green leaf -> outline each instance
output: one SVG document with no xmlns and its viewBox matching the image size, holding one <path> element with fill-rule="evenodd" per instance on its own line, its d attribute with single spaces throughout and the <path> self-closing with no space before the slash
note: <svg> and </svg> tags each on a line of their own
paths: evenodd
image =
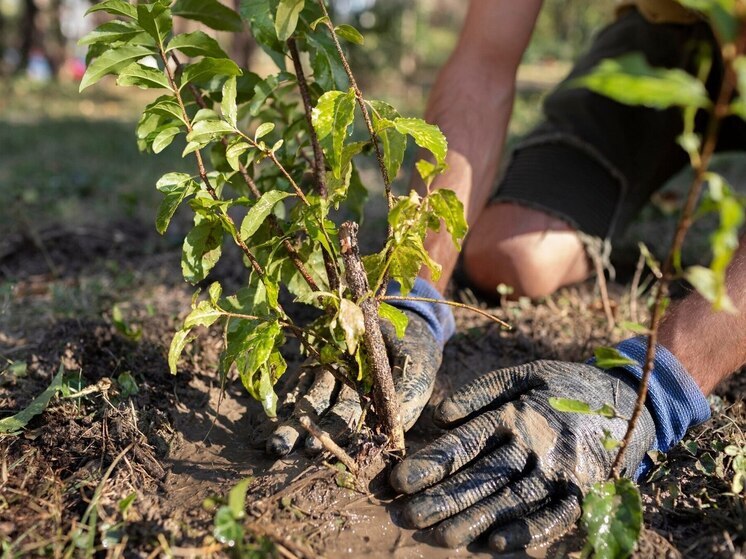
<svg viewBox="0 0 746 559">
<path fill-rule="evenodd" d="M 410 135 L 418 146 L 431 152 L 435 158 L 438 165 L 440 166 L 444 165 L 447 152 L 447 142 L 445 137 L 438 126 L 430 124 L 421 119 L 398 117 L 393 122 L 394 126 L 398 132 Z"/>
<path fill-rule="evenodd" d="M 364 321 L 362 309 L 355 303 L 347 299 L 341 299 L 339 313 L 337 318 L 340 326 L 343 331 L 347 349 L 350 355 L 354 355 L 356 351 L 358 343 L 365 331 Z"/>
<path fill-rule="evenodd" d="M 714 310 L 722 310 L 727 312 L 736 313 L 737 309 L 728 295 L 726 289 L 724 276 L 716 274 L 712 269 L 696 265 L 688 268 L 685 272 L 685 278 L 696 290 L 700 295 L 708 301 L 713 304 Z"/>
<path fill-rule="evenodd" d="M 115 74 L 136 60 L 143 58 L 152 54 L 151 49 L 141 46 L 124 46 L 108 50 L 92 62 L 88 67 L 80 83 L 79 92 L 96 83 L 105 76 L 111 74 Z"/>
<path fill-rule="evenodd" d="M 599 347 L 594 350 L 595 361 L 593 364 L 598 367 L 604 369 L 609 369 L 628 365 L 639 366 L 639 364 L 635 361 L 623 356 L 617 349 L 609 347 Z"/>
<path fill-rule="evenodd" d="M 382 301 L 379 305 L 379 316 L 383 319 L 391 323 L 394 327 L 396 334 L 399 339 L 403 339 L 408 323 L 408 315 L 396 307 Z"/>
<path fill-rule="evenodd" d="M 275 20 L 275 28 L 277 36 L 280 41 L 285 41 L 290 38 L 295 31 L 300 13 L 303 9 L 304 5 L 304 0 L 280 0 L 277 10 Z"/>
<path fill-rule="evenodd" d="M 237 483 L 230 491 L 228 497 L 228 507 L 230 510 L 233 517 L 237 520 L 239 520 L 245 517 L 245 505 L 246 497 L 249 485 L 254 482 L 254 477 L 250 476 Z"/>
<path fill-rule="evenodd" d="M 246 350 L 236 358 L 236 364 L 242 383 L 252 397 L 261 402 L 266 412 L 270 417 L 274 416 L 277 399 L 272 388 L 271 369 L 268 363 L 278 341 L 281 337 L 281 328 L 278 322 L 274 320 L 261 323 L 249 334 L 243 343 Z M 276 366 L 281 366 L 280 361 L 275 357 L 272 364 Z M 259 372 L 258 379 L 255 373 Z"/>
<path fill-rule="evenodd" d="M 257 42 L 281 70 L 285 70 L 285 56 L 283 43 L 278 39 L 273 19 L 275 12 L 276 1 L 271 2 L 268 0 L 240 0 L 240 12 L 243 19 L 248 22 L 253 36 Z"/>
<path fill-rule="evenodd" d="M 639 323 L 626 321 L 623 321 L 619 323 L 620 328 L 635 333 L 645 335 L 649 334 L 650 330 L 645 326 Z"/>
<path fill-rule="evenodd" d="M 433 192 L 427 197 L 434 213 L 444 222 L 446 229 L 450 234 L 454 244 L 457 248 L 461 248 L 461 242 L 464 238 L 468 230 L 468 226 L 464 212 L 464 206 L 453 191 L 446 189 L 438 189 Z"/>
<path fill-rule="evenodd" d="M 642 505 L 637 487 L 631 480 L 625 478 L 596 483 L 584 498 L 582 522 L 588 535 L 587 547 L 592 549 L 596 559 L 616 559 L 629 557 L 633 551 L 642 527 Z"/>
<path fill-rule="evenodd" d="M 239 67 L 231 59 L 219 58 L 205 57 L 198 62 L 185 67 L 181 77 L 181 88 L 192 82 L 197 82 L 206 81 L 218 76 L 238 76 L 242 73 Z"/>
<path fill-rule="evenodd" d="M 673 106 L 706 108 L 711 105 L 705 86 L 695 77 L 682 70 L 657 68 L 651 67 L 641 53 L 630 53 L 615 59 L 604 60 L 589 73 L 571 81 L 570 86 L 584 87 L 620 103 L 636 106 L 640 105 L 657 109 L 665 109 Z"/>
<path fill-rule="evenodd" d="M 306 35 L 306 39 L 311 59 L 314 81 L 325 91 L 340 89 L 346 89 L 349 85 L 349 81 L 334 44 L 331 38 L 326 34 L 315 33 Z"/>
<path fill-rule="evenodd" d="M 228 506 L 220 506 L 216 512 L 214 519 L 213 535 L 218 542 L 227 546 L 232 547 L 243 541 L 244 535 L 242 523 L 236 520 Z"/>
<path fill-rule="evenodd" d="M 137 384 L 133 376 L 129 372 L 125 372 L 118 375 L 117 379 L 117 383 L 120 388 L 120 393 L 123 398 L 127 398 L 138 393 L 139 389 Z"/>
<path fill-rule="evenodd" d="M 182 173 L 169 173 L 160 178 L 156 185 L 158 190 L 165 193 L 165 198 L 161 203 L 158 210 L 156 220 L 156 229 L 161 234 L 165 233 L 176 210 L 185 198 L 195 193 L 199 190 L 199 186 L 189 175 Z"/>
<path fill-rule="evenodd" d="M 171 89 L 167 77 L 162 71 L 134 62 L 120 71 L 117 81 L 117 85 L 124 86 L 136 86 L 145 89 L 152 88 Z"/>
<path fill-rule="evenodd" d="M 186 125 L 181 108 L 176 100 L 171 95 L 164 95 L 155 100 L 154 102 L 146 106 L 144 113 L 146 115 L 159 115 L 171 117 L 178 119 L 181 123 Z"/>
<path fill-rule="evenodd" d="M 177 331 L 172 339 L 169 350 L 168 359 L 169 369 L 172 374 L 177 374 L 177 369 L 178 361 L 186 345 L 193 340 L 197 336 L 194 336 L 189 328 L 184 328 Z"/>
<path fill-rule="evenodd" d="M 141 3 L 137 5 L 137 20 L 140 26 L 161 45 L 171 30 L 173 24 L 170 11 L 167 4 L 157 1 L 150 4 L 145 4 Z"/>
<path fill-rule="evenodd" d="M 217 41 L 202 31 L 193 31 L 195 32 L 181 34 L 174 36 L 168 44 L 165 50 L 169 52 L 173 50 L 179 50 L 188 57 L 205 56 L 215 58 L 229 58 L 225 52 L 219 45 Z"/>
<path fill-rule="evenodd" d="M 221 120 L 201 120 L 194 123 L 192 131 L 187 136 L 187 141 L 199 144 L 205 144 L 211 141 L 235 132 L 235 129 L 229 124 Z"/>
<path fill-rule="evenodd" d="M 568 413 L 577 413 L 591 415 L 596 415 L 612 419 L 619 417 L 615 408 L 609 404 L 604 404 L 598 409 L 592 409 L 588 403 L 579 400 L 564 398 L 550 397 L 548 400 L 549 405 L 558 411 Z"/>
<path fill-rule="evenodd" d="M 87 10 L 85 16 L 95 12 L 102 11 L 114 15 L 118 15 L 128 17 L 133 19 L 137 19 L 137 7 L 124 0 L 105 0 L 94 5 Z"/>
<path fill-rule="evenodd" d="M 177 0 L 171 9 L 173 15 L 201 22 L 211 29 L 223 31 L 241 32 L 243 29 L 243 24 L 239 15 L 233 10 L 224 5 L 217 0 Z"/>
<path fill-rule="evenodd" d="M 368 102 L 372 109 L 372 118 L 374 129 L 381 141 L 384 163 L 390 180 L 393 181 L 396 177 L 403 162 L 407 143 L 407 136 L 397 131 L 391 124 L 395 119 L 400 117 L 399 113 L 390 105 L 381 101 L 372 100 Z"/>
<path fill-rule="evenodd" d="M 736 3 L 732 0 L 678 0 L 680 4 L 705 15 L 707 20 L 715 30 L 720 39 L 723 43 L 732 42 L 736 39 L 740 26 L 736 10 Z"/>
<path fill-rule="evenodd" d="M 31 419 L 40 414 L 46 409 L 52 397 L 61 391 L 64 369 L 61 364 L 57 373 L 53 378 L 49 386 L 24 409 L 12 416 L 4 418 L 0 420 L 0 433 L 5 434 L 12 434 L 20 431 L 28 424 Z"/>
<path fill-rule="evenodd" d="M 168 127 L 161 130 L 155 137 L 152 144 L 153 152 L 157 154 L 161 152 L 169 146 L 177 135 L 181 132 L 181 128 L 173 126 L 175 127 Z"/>
<path fill-rule="evenodd" d="M 215 219 L 202 221 L 188 233 L 183 243 L 182 260 L 182 271 L 185 279 L 193 284 L 203 280 L 221 257 L 223 237 L 223 229 L 219 220 Z"/>
<path fill-rule="evenodd" d="M 252 146 L 239 138 L 236 138 L 229 143 L 225 153 L 227 162 L 233 170 L 239 170 L 239 159 L 242 154 L 249 150 Z"/>
<path fill-rule="evenodd" d="M 116 330 L 125 337 L 133 341 L 138 341 L 142 336 L 142 328 L 129 324 L 124 317 L 121 307 L 117 304 L 115 304 L 112 309 L 112 322 Z"/>
<path fill-rule="evenodd" d="M 293 194 L 277 190 L 273 190 L 262 195 L 255 205 L 250 208 L 240 227 L 240 235 L 242 240 L 248 241 L 265 221 L 277 203 Z"/>
<path fill-rule="evenodd" d="M 117 20 L 104 23 L 78 41 L 78 45 L 87 46 L 96 44 L 109 45 L 119 44 L 142 45 L 155 47 L 155 43 L 152 38 L 143 31 L 136 23 L 127 21 L 115 21 Z"/>
<path fill-rule="evenodd" d="M 254 140 L 255 142 L 269 133 L 274 130 L 275 124 L 271 122 L 266 122 L 258 126 L 254 135 Z"/>
<path fill-rule="evenodd" d="M 350 42 L 360 45 L 364 45 L 364 38 L 360 32 L 354 27 L 347 24 L 343 24 L 335 27 L 335 31 L 338 36 L 343 38 Z"/>
<path fill-rule="evenodd" d="M 343 147 L 348 131 L 354 120 L 355 96 L 354 92 L 351 88 L 347 93 L 339 91 L 330 91 L 325 93 L 320 97 L 316 107 L 312 110 L 312 119 L 313 125 L 335 178 L 341 178 Z"/>
<path fill-rule="evenodd" d="M 237 110 L 236 97 L 237 93 L 236 88 L 236 77 L 232 76 L 224 83 L 222 91 L 221 111 L 224 119 L 234 127 L 237 127 Z"/>
<path fill-rule="evenodd" d="M 200 326 L 209 327 L 224 315 L 224 312 L 217 308 L 212 301 L 200 301 L 185 319 L 184 324 L 184 328 L 192 328 L 196 326 Z"/>
</svg>

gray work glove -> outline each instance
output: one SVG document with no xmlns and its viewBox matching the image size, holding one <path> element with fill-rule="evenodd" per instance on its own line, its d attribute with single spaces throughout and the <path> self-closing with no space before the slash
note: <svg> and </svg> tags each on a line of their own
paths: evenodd
<svg viewBox="0 0 746 559">
<path fill-rule="evenodd" d="M 300 417 L 307 415 L 339 444 L 344 445 L 348 442 L 360 419 L 362 411 L 358 394 L 351 388 L 336 381 L 332 374 L 320 368 L 312 368 L 301 372 L 295 385 L 290 391 L 290 399 L 294 401 L 290 417 L 277 427 L 267 441 L 266 448 L 268 453 L 277 456 L 284 456 L 293 451 L 301 442 L 304 431 L 299 422 Z M 402 421 L 406 431 L 413 426 L 430 397 L 442 358 L 442 348 L 426 322 L 420 315 L 409 310 L 403 310 L 409 320 L 404 339 L 398 339 L 392 325 L 385 320 L 380 323 L 393 371 L 395 386 L 400 399 Z M 315 437 L 309 436 L 305 439 L 306 450 L 313 453 L 321 451 L 321 445 Z"/>
<path fill-rule="evenodd" d="M 594 483 L 607 477 L 617 450 L 607 451 L 601 443 L 605 429 L 618 441 L 623 438 L 628 423 L 622 419 L 608 419 L 601 416 L 559 412 L 548 404 L 549 397 L 571 398 L 587 402 L 593 410 L 610 403 L 621 417 L 631 416 L 636 397 L 636 381 L 623 372 L 603 370 L 591 365 L 551 361 L 539 361 L 520 366 L 491 372 L 464 387 L 442 402 L 435 412 L 435 421 L 445 426 L 468 420 L 400 463 L 392 472 L 390 480 L 396 491 L 414 495 L 405 503 L 404 514 L 413 527 L 424 528 L 439 523 L 434 533 L 441 544 L 450 547 L 465 546 L 485 532 L 491 531 L 490 546 L 497 551 L 508 551 L 545 544 L 562 535 L 579 518 L 581 497 Z M 623 473 L 631 477 L 654 441 L 655 423 L 646 408 L 642 413 L 624 460 Z"/>
</svg>

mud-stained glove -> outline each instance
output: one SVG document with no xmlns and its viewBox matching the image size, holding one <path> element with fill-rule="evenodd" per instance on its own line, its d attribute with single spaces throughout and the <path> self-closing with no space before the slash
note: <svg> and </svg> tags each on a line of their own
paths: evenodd
<svg viewBox="0 0 746 559">
<path fill-rule="evenodd" d="M 403 340 L 398 338 L 392 325 L 385 320 L 380 323 L 392 367 L 396 389 L 400 397 L 402 420 L 405 430 L 412 427 L 430 398 L 434 385 L 435 377 L 441 363 L 443 345 L 455 330 L 453 316 L 449 306 L 419 301 L 398 301 L 390 303 L 406 313 L 409 321 Z M 276 456 L 286 456 L 303 441 L 304 431 L 299 422 L 300 417 L 307 415 L 314 421 L 339 444 L 344 445 L 348 442 L 360 419 L 362 410 L 357 393 L 351 388 L 336 381 L 328 371 L 318 368 L 302 371 L 289 396 L 295 404 L 289 419 L 278 426 L 266 442 L 267 452 Z M 414 297 L 442 299 L 436 289 L 424 280 L 418 279 L 410 295 Z M 312 453 L 321 451 L 322 447 L 316 438 L 309 436 L 305 438 L 306 449 Z M 398 284 L 392 282 L 387 291 L 388 295 L 400 295 Z"/>
<path fill-rule="evenodd" d="M 485 532 L 491 532 L 490 546 L 497 551 L 510 551 L 551 542 L 572 526 L 580 515 L 581 496 L 596 482 L 607 478 L 617 450 L 606 451 L 601 440 L 607 436 L 622 440 L 628 423 L 623 419 L 556 411 L 547 401 L 551 397 L 578 399 L 588 403 L 593 410 L 610 403 L 621 417 L 632 416 L 641 368 L 632 366 L 606 371 L 592 365 L 550 361 L 542 361 L 491 372 L 457 391 L 436 409 L 435 420 L 446 427 L 467 421 L 400 463 L 392 472 L 391 483 L 398 492 L 415 495 L 406 502 L 403 513 L 412 527 L 425 528 L 440 522 L 434 533 L 440 543 L 451 548 L 466 545 Z M 666 437 L 675 422 L 678 434 L 709 417 L 709 409 L 702 393 L 671 353 L 660 347 L 649 394 L 651 404 L 641 415 L 623 463 L 623 474 L 633 477 L 648 450 L 665 440 L 664 446 L 678 442 Z M 644 342 L 628 340 L 626 350 L 621 343 L 619 351 L 631 358 L 644 358 Z"/>
</svg>

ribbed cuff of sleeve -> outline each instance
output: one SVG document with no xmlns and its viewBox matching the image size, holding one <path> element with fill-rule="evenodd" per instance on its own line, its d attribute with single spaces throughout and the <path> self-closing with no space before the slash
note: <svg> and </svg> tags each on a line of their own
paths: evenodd
<svg viewBox="0 0 746 559">
<path fill-rule="evenodd" d="M 455 320 L 450 306 L 431 302 L 403 300 L 389 302 L 394 306 L 402 310 L 407 310 L 417 313 L 428 325 L 436 340 L 443 346 L 455 334 Z M 407 296 L 412 297 L 419 297 L 440 300 L 445 300 L 436 288 L 424 279 L 417 278 L 412 290 Z M 392 281 L 387 286 L 386 295 L 395 296 L 402 296 L 400 283 Z"/>
<path fill-rule="evenodd" d="M 657 344 L 653 370 L 648 383 L 647 406 L 653 417 L 656 427 L 655 439 L 652 449 L 665 452 L 682 440 L 688 429 L 709 419 L 711 415 L 708 401 L 692 377 L 674 355 L 663 346 Z M 620 367 L 615 370 L 624 370 L 635 378 L 641 381 L 648 345 L 647 337 L 639 336 L 623 341 L 615 347 L 620 354 L 637 363 Z M 653 462 L 647 457 L 636 473 L 636 477 L 647 474 Z"/>
</svg>

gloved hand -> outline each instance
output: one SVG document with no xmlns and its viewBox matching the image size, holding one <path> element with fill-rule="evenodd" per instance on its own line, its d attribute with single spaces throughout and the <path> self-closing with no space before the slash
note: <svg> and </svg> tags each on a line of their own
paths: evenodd
<svg viewBox="0 0 746 559">
<path fill-rule="evenodd" d="M 570 398 L 587 402 L 594 410 L 610 403 L 621 417 L 630 417 L 635 404 L 637 382 L 643 370 L 631 365 L 607 371 L 589 364 L 541 361 L 488 373 L 445 399 L 435 412 L 436 423 L 450 425 L 469 420 L 400 463 L 392 472 L 391 482 L 396 491 L 413 495 L 404 506 L 404 515 L 414 527 L 423 528 L 442 522 L 435 530 L 436 538 L 448 548 L 466 545 L 486 531 L 491 531 L 490 546 L 500 552 L 545 544 L 562 535 L 579 517 L 581 496 L 596 482 L 607 478 L 617 450 L 607 451 L 601 442 L 606 430 L 614 439 L 621 440 L 628 424 L 624 419 L 560 412 L 548 405 L 549 397 Z M 632 477 L 650 448 L 665 450 L 681 439 L 687 428 L 709 417 L 709 406 L 696 385 L 671 353 L 659 346 L 649 393 L 650 406 L 643 410 L 623 463 L 623 474 Z M 617 346 L 622 354 L 642 363 L 646 343 L 635 338 Z"/>
<path fill-rule="evenodd" d="M 453 316 L 448 306 L 416 301 L 397 301 L 392 304 L 407 314 L 409 322 L 403 339 L 398 338 L 392 325 L 386 321 L 381 322 L 382 333 L 386 344 L 393 373 L 396 390 L 400 397 L 402 422 L 406 431 L 413 426 L 429 399 L 433 389 L 436 375 L 441 363 L 443 345 L 454 330 Z M 334 439 L 340 445 L 346 444 L 353 433 L 362 414 L 360 402 L 357 393 L 351 388 L 336 381 L 330 373 L 317 367 L 301 372 L 289 398 L 296 402 L 289 418 L 278 426 L 266 442 L 267 453 L 277 456 L 287 455 L 300 443 L 305 432 L 298 421 L 300 417 L 307 415 Z M 433 286 L 422 280 L 417 280 L 410 295 L 438 299 L 442 298 Z M 306 449 L 311 453 L 321 451 L 321 446 L 316 438 L 309 436 L 305 439 Z M 386 294 L 399 295 L 398 285 L 392 284 Z"/>
</svg>

